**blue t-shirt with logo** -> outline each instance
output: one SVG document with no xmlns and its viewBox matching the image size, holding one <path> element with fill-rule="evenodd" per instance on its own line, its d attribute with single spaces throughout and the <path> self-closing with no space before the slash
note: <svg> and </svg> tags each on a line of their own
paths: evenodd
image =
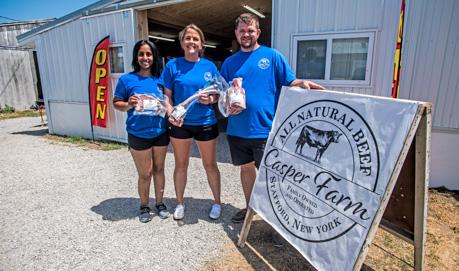
<svg viewBox="0 0 459 271">
<path fill-rule="evenodd" d="M 124 75 L 119 78 L 113 97 L 121 99 L 126 102 L 127 102 L 130 96 L 137 94 L 144 94 L 153 95 L 159 98 L 163 98 L 162 88 L 158 78 L 152 77 L 145 77 L 133 72 Z M 154 138 L 166 132 L 166 123 L 164 118 L 159 116 L 137 115 L 133 115 L 134 109 L 129 109 L 127 112 L 126 129 L 128 133 L 141 138 Z"/>
<path fill-rule="evenodd" d="M 172 91 L 173 101 L 174 105 L 177 105 L 196 93 L 200 89 L 204 88 L 212 78 L 218 74 L 216 66 L 209 60 L 202 58 L 197 62 L 191 62 L 182 57 L 173 59 L 167 63 L 160 80 L 163 82 L 164 86 Z M 198 102 L 197 102 L 190 108 L 184 120 L 184 124 L 196 126 L 201 125 L 211 125 L 216 123 L 215 113 L 212 105 L 205 105 Z"/>
<path fill-rule="evenodd" d="M 229 83 L 233 78 L 242 77 L 242 86 L 245 90 L 246 96 L 246 109 L 237 115 L 229 115 L 228 122 L 227 134 L 233 136 L 244 138 L 267 138 L 270 132 L 281 88 L 290 84 L 295 78 L 294 74 L 286 60 L 281 53 L 274 49 L 265 46 L 261 46 L 255 50 L 250 52 L 239 51 L 225 60 L 221 70 L 221 74 Z"/>
</svg>

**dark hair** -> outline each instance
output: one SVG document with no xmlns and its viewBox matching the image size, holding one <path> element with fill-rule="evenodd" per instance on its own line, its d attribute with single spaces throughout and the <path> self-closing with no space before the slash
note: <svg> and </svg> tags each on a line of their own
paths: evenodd
<svg viewBox="0 0 459 271">
<path fill-rule="evenodd" d="M 182 42 L 185 37 L 186 32 L 190 29 L 191 29 L 195 30 L 198 34 L 200 36 L 202 49 L 200 50 L 199 55 L 201 57 L 203 56 L 205 47 L 204 46 L 205 41 L 205 37 L 202 30 L 196 25 L 194 24 L 190 24 L 186 26 L 179 32 L 179 41 Z"/>
<path fill-rule="evenodd" d="M 243 13 L 236 18 L 234 28 L 237 29 L 238 25 L 241 23 L 250 24 L 253 20 L 258 30 L 259 28 L 259 20 L 257 16 L 251 13 Z"/>
<path fill-rule="evenodd" d="M 140 49 L 140 47 L 144 45 L 148 45 L 150 48 L 152 52 L 153 56 L 153 63 L 151 66 L 150 71 L 151 69 L 151 74 L 156 77 L 160 77 L 160 75 L 162 71 L 162 64 L 160 60 L 160 57 L 159 52 L 157 48 L 153 43 L 148 40 L 139 40 L 135 45 L 133 49 L 132 67 L 134 68 L 134 72 L 139 72 L 141 68 L 138 62 L 138 53 Z"/>
</svg>

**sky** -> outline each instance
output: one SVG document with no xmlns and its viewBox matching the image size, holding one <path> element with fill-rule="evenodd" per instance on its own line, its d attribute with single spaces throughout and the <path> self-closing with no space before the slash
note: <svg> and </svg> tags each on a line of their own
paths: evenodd
<svg viewBox="0 0 459 271">
<path fill-rule="evenodd" d="M 20 21 L 36 20 L 41 19 L 59 18 L 79 9 L 98 1 L 96 0 L 0 0 L 0 23 Z M 10 19 L 3 18 L 5 17 L 10 18 Z M 9 20 L 14 19 L 16 20 Z"/>
</svg>

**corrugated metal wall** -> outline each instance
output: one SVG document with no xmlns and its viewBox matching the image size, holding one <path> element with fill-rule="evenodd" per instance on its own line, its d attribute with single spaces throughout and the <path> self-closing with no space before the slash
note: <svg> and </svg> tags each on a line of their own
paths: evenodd
<svg viewBox="0 0 459 271">
<path fill-rule="evenodd" d="M 50 133 L 63 135 L 80 136 L 88 138 L 92 137 L 90 121 L 88 97 L 89 69 L 94 48 L 100 40 L 110 34 L 110 44 L 122 46 L 125 58 L 125 71 L 130 71 L 131 54 L 133 45 L 135 43 L 132 10 L 128 10 L 94 16 L 86 17 L 70 22 L 40 34 L 35 42 L 37 47 L 44 96 L 47 107 L 48 120 Z M 109 113 L 108 128 L 102 128 L 94 127 L 94 138 L 108 139 L 125 142 L 127 138 L 124 126 L 125 113 L 115 112 L 111 102 L 118 75 L 113 75 L 110 80 L 111 86 L 109 90 Z"/>
<path fill-rule="evenodd" d="M 326 85 L 327 88 L 343 91 L 384 96 L 390 96 L 393 71 L 393 61 L 395 49 L 399 13 L 401 5 L 401 0 L 386 1 L 382 0 L 345 0 L 293 0 L 289 1 L 273 0 L 273 46 L 284 54 L 293 64 L 293 48 L 292 40 L 294 34 L 303 34 L 352 31 L 363 30 L 376 30 L 375 47 L 373 55 L 373 67 L 370 87 L 347 87 Z"/>
<path fill-rule="evenodd" d="M 459 123 L 459 0 L 412 0 L 407 2 L 407 10 L 405 20 L 405 28 L 404 41 L 402 47 L 402 67 L 400 85 L 400 97 L 409 99 L 432 102 L 433 106 L 433 124 L 434 128 L 459 129 Z"/>
<path fill-rule="evenodd" d="M 38 60 L 40 71 L 43 91 L 47 112 L 49 132 L 54 134 L 90 137 L 91 135 L 88 109 L 84 106 L 87 101 L 87 88 L 88 66 L 86 57 L 85 44 L 80 20 L 76 20 L 45 32 L 41 33 L 35 41 L 38 54 Z M 80 127 L 74 126 L 78 123 Z"/>
<path fill-rule="evenodd" d="M 459 158 L 459 0 L 407 0 L 405 20 L 404 39 L 402 47 L 402 54 L 400 88 L 400 97 L 415 100 L 431 102 L 433 106 L 433 125 L 431 153 L 431 172 L 430 183 L 432 187 L 444 186 L 450 189 L 459 190 L 459 181 L 457 177 L 457 162 Z"/>
<path fill-rule="evenodd" d="M 123 46 L 124 68 L 125 72 L 130 72 L 132 69 L 131 65 L 132 59 L 132 51 L 135 43 L 133 9 L 124 11 L 84 18 L 81 19 L 84 26 L 84 38 L 87 45 L 86 54 L 88 57 L 88 63 L 90 63 L 94 48 L 103 37 L 110 35 L 110 44 L 116 46 Z M 95 136 L 98 138 L 114 140 L 123 142 L 127 142 L 127 134 L 125 130 L 125 125 L 126 113 L 114 110 L 112 103 L 113 95 L 118 78 L 122 74 L 110 75 L 110 81 L 111 87 L 109 93 L 109 111 L 108 128 L 104 128 L 94 127 Z"/>
<path fill-rule="evenodd" d="M 459 16 L 459 0 L 406 0 L 404 38 L 402 48 L 400 91 L 401 98 L 413 100 L 433 102 L 433 127 L 431 153 L 431 186 L 445 186 L 450 189 L 459 189 L 456 165 L 459 158 Z M 378 29 L 376 41 L 371 88 L 347 88 L 327 86 L 332 89 L 383 96 L 390 96 L 392 84 L 394 53 L 401 0 L 365 0 L 295 0 L 289 1 L 273 0 L 273 45 L 293 61 L 292 36 L 297 33 L 339 32 L 353 30 Z"/>
<path fill-rule="evenodd" d="M 0 24 L 0 107 L 11 106 L 18 110 L 22 110 L 29 109 L 31 105 L 34 105 L 37 99 L 36 90 L 36 84 L 35 69 L 32 51 L 27 48 L 18 47 L 16 36 L 32 29 L 44 23 L 45 22 L 23 23 L 14 23 Z"/>
</svg>

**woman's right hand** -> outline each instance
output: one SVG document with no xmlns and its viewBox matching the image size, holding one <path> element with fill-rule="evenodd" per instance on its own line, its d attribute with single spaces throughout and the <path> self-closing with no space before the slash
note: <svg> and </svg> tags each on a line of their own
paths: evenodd
<svg viewBox="0 0 459 271">
<path fill-rule="evenodd" d="M 178 120 L 174 118 L 174 117 L 169 114 L 168 120 L 171 124 L 175 126 L 180 127 L 183 125 L 183 119 Z"/>
<path fill-rule="evenodd" d="M 135 108 L 138 103 L 138 97 L 135 95 L 133 95 L 129 97 L 128 102 L 128 110 L 132 108 Z"/>
</svg>

